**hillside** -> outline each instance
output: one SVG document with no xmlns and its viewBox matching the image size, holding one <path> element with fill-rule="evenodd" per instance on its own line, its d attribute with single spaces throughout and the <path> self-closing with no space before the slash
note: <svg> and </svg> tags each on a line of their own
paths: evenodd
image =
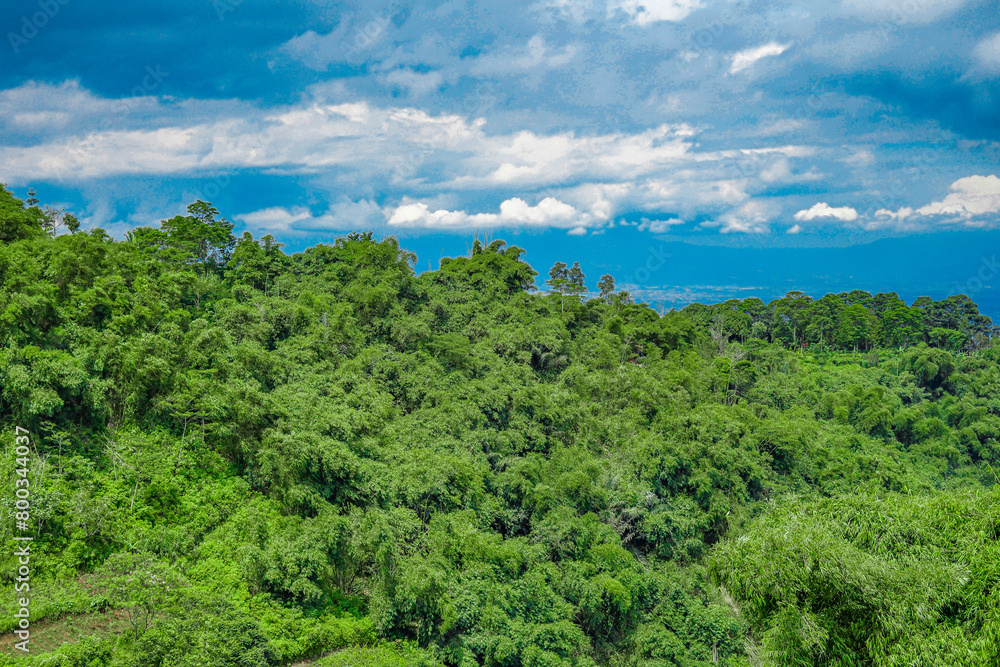
<svg viewBox="0 0 1000 667">
<path fill-rule="evenodd" d="M 1000 665 L 1000 346 L 994 324 L 964 295 L 905 303 L 894 294 L 843 293 L 814 300 L 797 291 L 769 304 L 751 298 L 659 314 L 612 284 L 559 264 L 542 277 L 522 260 L 523 250 L 497 240 L 418 276 L 398 240 L 355 233 L 289 256 L 275 238 L 233 237 L 232 226 L 209 203 L 117 242 L 104 232 L 57 229 L 49 213 L 0 191 L 0 413 L 7 463 L 0 468 L 3 534 L 31 536 L 31 655 L 14 650 L 17 558 L 9 547 L 0 560 L 4 605 L 1 665 L 183 667 L 318 665 L 662 666 L 669 665 Z M 17 480 L 30 480 L 30 526 L 18 530 Z M 28 432 L 27 476 L 18 477 L 15 443 Z"/>
</svg>

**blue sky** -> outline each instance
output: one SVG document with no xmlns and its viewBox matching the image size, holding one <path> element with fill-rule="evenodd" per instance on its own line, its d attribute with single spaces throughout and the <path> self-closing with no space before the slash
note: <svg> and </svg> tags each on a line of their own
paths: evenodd
<svg viewBox="0 0 1000 667">
<path fill-rule="evenodd" d="M 419 256 L 418 269 L 436 268 L 439 257 L 464 254 L 476 231 L 519 244 L 541 274 L 556 260 L 580 261 L 592 284 L 606 271 L 647 300 L 668 305 L 754 295 L 767 299 L 798 287 L 816 295 L 846 289 L 892 290 L 908 297 L 966 292 L 997 316 L 1000 253 L 1000 5 L 996 0 L 530 0 L 526 2 L 350 2 L 234 0 L 104 3 L 82 0 L 7 0 L 0 11 L 0 180 L 21 196 L 33 186 L 43 201 L 71 210 L 88 226 L 101 226 L 120 238 L 130 226 L 158 223 L 198 197 L 212 202 L 242 230 L 273 234 L 295 251 L 355 228 L 396 235 Z"/>
</svg>

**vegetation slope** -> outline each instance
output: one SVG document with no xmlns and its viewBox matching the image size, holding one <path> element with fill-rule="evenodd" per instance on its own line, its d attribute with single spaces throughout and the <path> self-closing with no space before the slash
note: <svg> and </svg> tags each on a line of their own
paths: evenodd
<svg viewBox="0 0 1000 667">
<path fill-rule="evenodd" d="M 815 300 L 795 291 L 770 304 L 751 298 L 659 314 L 601 278 L 598 298 L 589 298 L 580 268 L 555 265 L 543 295 L 521 249 L 495 240 L 418 277 L 395 239 L 355 233 L 289 256 L 274 238 L 232 237 L 232 225 L 207 203 L 119 242 L 101 231 L 58 233 L 61 213 L 19 201 L 0 187 L 0 417 L 8 456 L 0 470 L 3 534 L 16 531 L 14 428 L 30 432 L 31 623 L 36 638 L 59 623 L 98 618 L 104 629 L 57 648 L 0 654 L 0 665 L 181 667 L 289 665 L 318 658 L 317 665 L 663 666 L 670 665 L 1000 665 L 1000 493 L 1000 348 L 992 322 L 965 296 L 906 304 L 893 294 L 844 293 Z M 0 556 L 4 634 L 14 629 L 16 559 L 9 548 Z"/>
</svg>

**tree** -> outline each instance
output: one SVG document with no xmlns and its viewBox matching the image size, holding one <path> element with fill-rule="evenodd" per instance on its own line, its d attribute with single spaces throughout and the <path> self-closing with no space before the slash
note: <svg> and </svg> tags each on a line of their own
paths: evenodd
<svg viewBox="0 0 1000 667">
<path fill-rule="evenodd" d="M 130 655 L 121 667 L 155 667 L 209 665 L 213 667 L 268 667 L 277 663 L 265 636 L 256 621 L 244 611 L 239 611 L 232 601 L 200 592 L 182 597 L 175 613 L 158 619 L 129 649 Z"/>
<path fill-rule="evenodd" d="M 546 282 L 551 288 L 551 292 L 560 294 L 560 310 L 564 310 L 563 298 L 566 294 L 578 297 L 586 292 L 584 281 L 585 277 L 577 261 L 570 269 L 564 262 L 556 262 L 550 270 L 550 280 Z"/>
<path fill-rule="evenodd" d="M 953 351 L 959 351 L 964 347 L 967 341 L 967 337 L 965 333 L 951 329 L 940 327 L 931 329 L 927 334 L 929 343 L 933 346 Z"/>
<path fill-rule="evenodd" d="M 567 274 L 568 282 L 565 287 L 566 293 L 578 297 L 587 291 L 584 281 L 585 277 L 578 262 L 574 262 L 573 266 L 569 270 Z"/>
<path fill-rule="evenodd" d="M 887 306 L 886 310 L 881 315 L 883 330 L 883 338 L 886 344 L 893 346 L 907 346 L 915 343 L 921 339 L 921 333 L 922 315 L 919 309 L 909 307 L 901 299 L 897 302 Z"/>
<path fill-rule="evenodd" d="M 25 203 L 13 196 L 4 185 L 0 184 L 0 242 L 9 243 L 23 239 L 38 238 L 44 235 L 45 213 L 34 204 L 25 209 Z M 32 201 L 37 202 L 32 195 Z"/>
<path fill-rule="evenodd" d="M 777 316 L 777 325 L 772 331 L 773 335 L 786 340 L 790 337 L 792 345 L 797 345 L 800 337 L 805 328 L 806 320 L 806 310 L 812 301 L 811 297 L 799 291 L 793 291 L 786 294 L 782 299 L 774 301 L 770 304 Z"/>
<path fill-rule="evenodd" d="M 65 213 L 63 217 L 63 221 L 68 230 L 72 233 L 76 233 L 79 229 L 80 223 L 76 216 L 70 213 Z"/>
<path fill-rule="evenodd" d="M 831 294 L 811 303 L 806 310 L 808 321 L 805 333 L 811 341 L 822 343 L 830 342 L 837 329 L 838 321 L 844 308 L 844 302 L 841 296 Z"/>
<path fill-rule="evenodd" d="M 711 559 L 711 572 L 740 605 L 740 612 L 753 629 L 767 664 L 788 665 L 838 664 L 843 665 L 996 665 L 998 607 L 988 600 L 997 581 L 995 537 L 982 527 L 995 518 L 996 491 L 888 495 L 856 490 L 843 498 L 813 500 L 789 497 L 771 505 L 764 517 L 754 520 L 740 539 L 722 544 Z"/>
<path fill-rule="evenodd" d="M 125 635 L 65 646 L 40 661 L 79 667 L 160 667 L 366 664 L 383 655 L 385 664 L 546 665 L 557 667 L 780 664 L 827 665 L 995 664 L 1000 640 L 1000 513 L 993 470 L 1000 465 L 1000 344 L 949 352 L 963 341 L 967 328 L 923 327 L 923 315 L 976 328 L 974 305 L 958 298 L 911 308 L 893 295 L 832 294 L 813 302 L 800 292 L 771 303 L 735 299 L 662 313 L 634 303 L 604 275 L 592 299 L 561 314 L 554 308 L 585 289 L 580 265 L 556 264 L 550 297 L 526 294 L 536 275 L 519 248 L 488 240 L 418 276 L 400 241 L 360 231 L 288 256 L 276 238 L 242 235 L 219 272 L 184 248 L 184 233 L 220 216 L 202 209 L 172 228 L 138 228 L 122 243 L 98 231 L 0 244 L 0 414 L 11 464 L 0 469 L 6 508 L 0 519 L 5 534 L 17 529 L 14 502 L 30 492 L 32 547 L 45 589 L 63 587 L 57 603 L 38 606 L 33 621 L 52 622 L 70 612 L 121 616 Z M 860 355 L 824 350 L 794 355 L 784 348 L 808 341 L 872 348 L 885 340 L 878 327 L 916 327 L 915 347 Z M 723 591 L 705 578 L 714 559 Z M 181 574 L 192 584 L 175 593 L 170 581 Z M 415 656 L 402 649 L 411 641 L 427 646 Z"/>
<path fill-rule="evenodd" d="M 149 629 L 155 617 L 168 612 L 170 607 L 176 600 L 181 587 L 185 585 L 183 577 L 170 565 L 158 560 L 149 554 L 119 553 L 110 557 L 102 569 L 101 578 L 108 596 L 113 603 L 125 609 L 136 640 Z"/>
<path fill-rule="evenodd" d="M 609 274 L 604 274 L 601 278 L 597 285 L 600 292 L 600 297 L 606 304 L 611 305 L 613 302 L 615 294 L 615 279 Z"/>
<path fill-rule="evenodd" d="M 444 258 L 441 262 L 439 273 L 449 279 L 461 282 L 487 292 L 493 289 L 492 285 L 499 284 L 500 289 L 508 294 L 536 289 L 534 279 L 537 274 L 527 263 L 519 258 L 526 252 L 517 246 L 507 246 L 504 240 L 495 240 L 470 257 Z"/>
<path fill-rule="evenodd" d="M 207 271 L 223 268 L 228 260 L 235 242 L 232 232 L 233 224 L 224 218 L 217 218 L 219 211 L 206 202 L 199 200 L 187 206 L 188 216 L 177 216 L 161 222 L 160 228 L 166 235 L 166 246 L 180 253 L 179 258 L 188 262 L 193 262 L 202 266 Z"/>
<path fill-rule="evenodd" d="M 836 333 L 838 343 L 842 348 L 869 349 L 875 341 L 879 339 L 881 331 L 877 318 L 861 304 L 855 304 L 847 307 L 842 311 Z"/>
<path fill-rule="evenodd" d="M 277 279 L 289 267 L 290 261 L 282 251 L 284 244 L 277 242 L 273 236 L 267 234 L 257 242 L 249 232 L 244 232 L 230 256 L 228 275 L 230 281 L 246 284 L 267 294 L 274 286 Z"/>
<path fill-rule="evenodd" d="M 46 206 L 43 213 L 44 217 L 43 227 L 48 234 L 52 236 L 57 236 L 60 228 L 64 227 L 68 229 L 70 233 L 75 233 L 79 228 L 80 224 L 78 219 L 72 214 L 62 210 Z"/>
<path fill-rule="evenodd" d="M 561 310 L 563 310 L 563 303 L 562 298 L 566 292 L 569 281 L 569 274 L 566 263 L 561 262 L 556 262 L 550 270 L 549 274 L 550 278 L 546 283 L 550 286 L 552 293 L 558 293 L 560 296 L 560 302 Z"/>
<path fill-rule="evenodd" d="M 634 305 L 635 302 L 629 290 L 621 290 L 615 293 L 614 299 L 614 303 L 624 306 Z"/>
</svg>

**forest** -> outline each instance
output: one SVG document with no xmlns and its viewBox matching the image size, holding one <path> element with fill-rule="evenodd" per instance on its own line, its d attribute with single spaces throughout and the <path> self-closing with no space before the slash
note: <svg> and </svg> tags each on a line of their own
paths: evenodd
<svg viewBox="0 0 1000 667">
<path fill-rule="evenodd" d="M 797 291 L 768 303 L 752 298 L 659 312 L 616 287 L 613 276 L 589 277 L 570 258 L 539 274 L 516 245 L 475 239 L 468 256 L 442 259 L 438 270 L 416 274 L 415 257 L 392 238 L 357 231 L 290 255 L 274 237 L 234 236 L 234 225 L 208 202 L 116 241 L 102 229 L 82 230 L 74 216 L 0 189 L 0 413 L 3 444 L 0 667 L 96 667 L 445 666 L 556 667 L 1000 665 L 1000 335 L 967 295 L 906 302 L 894 294 L 854 291 L 815 298 Z M 30 591 L 17 589 L 21 545 L 30 543 Z M 30 651 L 17 648 L 20 608 L 30 608 Z"/>
</svg>

